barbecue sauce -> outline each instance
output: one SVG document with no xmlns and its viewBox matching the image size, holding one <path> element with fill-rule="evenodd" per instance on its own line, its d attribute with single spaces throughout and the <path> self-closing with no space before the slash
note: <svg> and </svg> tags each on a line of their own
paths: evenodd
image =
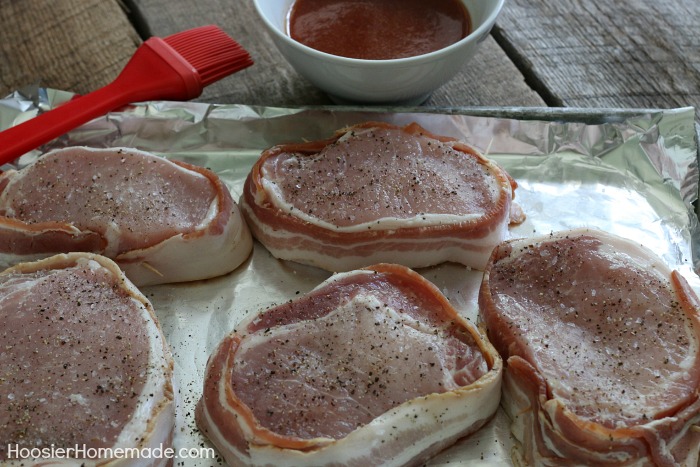
<svg viewBox="0 0 700 467">
<path fill-rule="evenodd" d="M 404 58 L 428 53 L 448 46 L 467 36 L 471 29 L 469 14 L 466 8 L 460 0 L 295 0 L 288 14 L 288 33 L 294 40 L 325 53 L 357 59 L 380 60 Z"/>
</svg>

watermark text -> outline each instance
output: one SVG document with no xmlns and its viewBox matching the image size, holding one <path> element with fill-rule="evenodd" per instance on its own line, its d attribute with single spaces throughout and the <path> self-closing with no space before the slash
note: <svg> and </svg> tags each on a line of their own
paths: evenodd
<svg viewBox="0 0 700 467">
<path fill-rule="evenodd" d="M 187 459 L 216 458 L 215 449 L 206 447 L 188 448 L 175 448 L 161 445 L 156 447 L 144 447 L 140 448 L 134 447 L 89 447 L 85 445 L 78 445 L 67 447 L 53 445 L 42 447 L 22 447 L 16 444 L 8 444 L 7 449 L 7 460 L 41 459 Z"/>
</svg>

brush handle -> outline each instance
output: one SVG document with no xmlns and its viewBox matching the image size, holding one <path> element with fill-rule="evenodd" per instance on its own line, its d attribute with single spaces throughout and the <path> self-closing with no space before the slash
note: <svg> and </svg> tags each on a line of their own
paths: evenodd
<svg viewBox="0 0 700 467">
<path fill-rule="evenodd" d="M 106 86 L 83 96 L 78 97 L 16 126 L 0 132 L 0 165 L 11 162 L 28 152 L 95 118 L 133 102 L 155 99 L 171 99 L 186 100 L 198 96 L 202 90 L 202 85 L 197 71 L 161 39 L 153 37 L 142 44 L 117 78 Z"/>
<path fill-rule="evenodd" d="M 11 162 L 22 155 L 103 114 L 128 103 L 128 99 L 119 84 L 115 82 L 89 94 L 76 98 L 16 126 L 0 132 L 0 165 Z"/>
</svg>

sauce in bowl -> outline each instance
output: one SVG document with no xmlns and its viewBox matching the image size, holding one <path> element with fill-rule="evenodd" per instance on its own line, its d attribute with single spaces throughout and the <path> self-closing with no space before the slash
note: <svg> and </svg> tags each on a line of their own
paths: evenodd
<svg viewBox="0 0 700 467">
<path fill-rule="evenodd" d="M 372 60 L 396 59 L 420 55 L 444 48 L 468 36 L 471 27 L 468 11 L 460 0 L 295 0 L 288 14 L 288 33 L 292 39 L 317 50 L 330 54 L 352 58 Z"/>
</svg>

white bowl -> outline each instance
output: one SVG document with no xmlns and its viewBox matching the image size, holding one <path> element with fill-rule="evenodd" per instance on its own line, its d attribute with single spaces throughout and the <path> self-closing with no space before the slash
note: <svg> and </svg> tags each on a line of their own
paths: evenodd
<svg viewBox="0 0 700 467">
<path fill-rule="evenodd" d="M 367 60 L 342 57 L 318 51 L 293 40 L 287 33 L 287 16 L 293 0 L 253 0 L 256 10 L 262 19 L 278 49 L 296 71 L 326 93 L 337 103 L 355 103 L 397 105 L 417 105 L 428 99 L 433 91 L 451 79 L 474 54 L 478 45 L 489 33 L 503 5 L 505 0 L 462 0 L 468 11 L 471 19 L 471 33 L 460 41 L 434 52 L 406 58 L 382 60 Z"/>
</svg>

